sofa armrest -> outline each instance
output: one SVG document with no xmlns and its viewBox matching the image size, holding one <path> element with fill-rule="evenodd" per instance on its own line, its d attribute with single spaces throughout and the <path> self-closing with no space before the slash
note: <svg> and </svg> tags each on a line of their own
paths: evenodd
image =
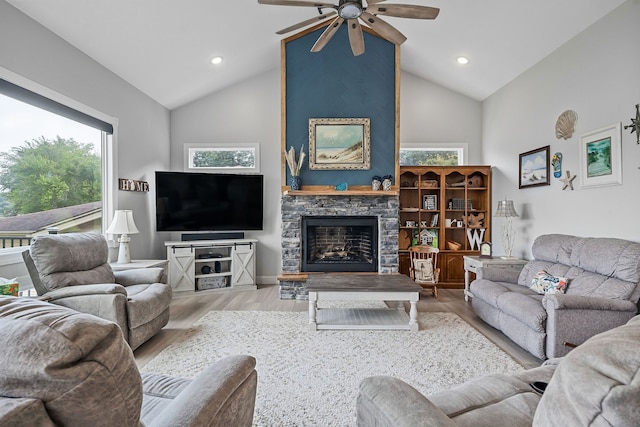
<svg viewBox="0 0 640 427">
<path fill-rule="evenodd" d="M 596 310 L 636 312 L 637 307 L 633 302 L 626 300 L 622 300 L 603 298 L 575 295 L 557 294 L 546 294 L 541 301 L 546 310 L 577 309 Z"/>
<path fill-rule="evenodd" d="M 252 356 L 239 355 L 226 357 L 218 361 L 199 375 L 174 399 L 146 425 L 155 427 L 228 425 L 229 426 L 252 426 L 257 386 L 257 373 L 255 369 L 256 360 Z"/>
<path fill-rule="evenodd" d="M 548 294 L 543 297 L 542 302 L 547 314 L 546 335 L 546 348 L 545 353 L 548 358 L 560 357 L 567 354 L 574 348 L 593 336 L 608 330 L 624 324 L 636 314 L 636 305 L 631 301 L 573 295 L 555 294 Z"/>
<path fill-rule="evenodd" d="M 114 271 L 114 275 L 117 283 L 126 286 L 141 284 L 162 283 L 162 279 L 164 274 L 164 269 L 159 267 L 152 268 L 146 268 Z"/>
<path fill-rule="evenodd" d="M 520 273 L 520 270 L 514 269 L 492 267 L 478 267 L 476 273 L 476 278 L 488 280 L 496 282 L 503 282 L 517 284 Z"/>
<path fill-rule="evenodd" d="M 18 398 L 0 397 L 0 426 L 25 427 L 37 426 L 44 427 L 54 427 L 55 425 L 49 417 L 41 400 L 29 398 Z"/>
<path fill-rule="evenodd" d="M 94 295 L 109 295 L 118 294 L 127 295 L 125 288 L 123 286 L 113 283 L 115 284 L 100 284 L 80 285 L 68 286 L 61 288 L 55 289 L 46 293 L 42 297 L 46 298 L 47 301 L 52 302 L 64 298 Z"/>
<path fill-rule="evenodd" d="M 127 301 L 128 299 L 126 290 L 122 285 L 115 284 L 98 284 L 69 286 L 52 290 L 40 297 L 51 303 L 69 308 L 84 313 L 90 314 L 115 323 L 119 326 L 123 333 L 124 338 L 128 343 L 129 339 L 129 334 L 127 308 Z"/>
<path fill-rule="evenodd" d="M 428 399 L 414 388 L 399 379 L 385 376 L 374 376 L 366 378 L 361 382 L 357 399 L 357 425 L 361 427 L 369 426 L 386 427 L 417 427 L 421 426 L 428 427 L 451 427 L 456 425 L 448 416 Z"/>
</svg>

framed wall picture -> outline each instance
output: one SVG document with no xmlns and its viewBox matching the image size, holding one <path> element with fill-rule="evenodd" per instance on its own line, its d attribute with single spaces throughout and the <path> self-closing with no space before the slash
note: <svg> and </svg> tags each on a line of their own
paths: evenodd
<svg viewBox="0 0 640 427">
<path fill-rule="evenodd" d="M 309 123 L 309 169 L 314 170 L 370 170 L 370 118 L 310 118 Z"/>
<path fill-rule="evenodd" d="M 580 135 L 580 176 L 582 188 L 598 187 L 622 184 L 621 127 L 621 123 L 619 122 L 609 126 Z"/>
<path fill-rule="evenodd" d="M 550 146 L 545 146 L 519 155 L 519 189 L 539 186 L 550 185 Z"/>
</svg>

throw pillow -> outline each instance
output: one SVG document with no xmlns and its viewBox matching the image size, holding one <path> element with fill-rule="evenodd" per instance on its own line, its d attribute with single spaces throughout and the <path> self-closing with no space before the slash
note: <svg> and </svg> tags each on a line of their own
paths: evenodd
<svg viewBox="0 0 640 427">
<path fill-rule="evenodd" d="M 534 275 L 532 281 L 530 288 L 539 294 L 546 294 L 565 293 L 568 281 L 568 279 L 563 277 L 557 277 L 550 274 L 543 270 Z"/>
<path fill-rule="evenodd" d="M 433 264 L 432 259 L 415 259 L 413 263 L 414 272 L 416 281 L 423 282 L 433 283 L 435 281 L 433 268 Z"/>
</svg>

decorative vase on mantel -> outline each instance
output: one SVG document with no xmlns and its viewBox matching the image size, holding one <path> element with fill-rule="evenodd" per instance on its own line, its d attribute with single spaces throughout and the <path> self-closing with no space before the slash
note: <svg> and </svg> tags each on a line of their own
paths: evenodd
<svg viewBox="0 0 640 427">
<path fill-rule="evenodd" d="M 290 183 L 291 190 L 300 190 L 301 188 L 301 179 L 299 175 L 297 176 L 291 176 L 291 185 Z"/>
</svg>

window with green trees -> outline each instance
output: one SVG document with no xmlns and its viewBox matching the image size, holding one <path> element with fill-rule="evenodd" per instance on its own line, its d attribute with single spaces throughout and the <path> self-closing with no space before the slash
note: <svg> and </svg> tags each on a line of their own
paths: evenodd
<svg viewBox="0 0 640 427">
<path fill-rule="evenodd" d="M 30 238 L 35 235 L 49 232 L 102 231 L 102 174 L 103 166 L 102 145 L 105 136 L 103 131 L 0 93 L 0 248 L 28 245 Z"/>
<path fill-rule="evenodd" d="M 409 147 L 400 147 L 400 166 L 455 166 L 463 164 L 463 148 L 431 148 Z"/>
<path fill-rule="evenodd" d="M 226 172 L 259 172 L 259 144 L 231 144 L 227 145 L 217 144 L 202 145 L 204 144 L 185 144 L 185 169 L 192 170 Z"/>
</svg>

